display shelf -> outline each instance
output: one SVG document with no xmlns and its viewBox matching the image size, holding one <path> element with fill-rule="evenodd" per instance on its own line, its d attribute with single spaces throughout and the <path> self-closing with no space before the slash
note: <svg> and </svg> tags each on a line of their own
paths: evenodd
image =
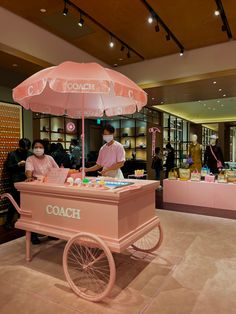
<svg viewBox="0 0 236 314">
<path fill-rule="evenodd" d="M 166 144 L 169 143 L 171 144 L 175 151 L 175 162 L 176 166 L 180 166 L 183 161 L 186 157 L 188 153 L 189 135 L 189 122 L 186 121 L 182 119 L 171 115 L 166 113 L 164 113 L 163 118 L 163 148 L 165 149 Z"/>
<path fill-rule="evenodd" d="M 72 138 L 73 139 L 78 139 L 78 121 L 75 119 L 70 118 L 66 117 L 61 117 L 42 114 L 36 113 L 34 113 L 34 120 L 40 120 L 38 121 L 40 122 L 35 124 L 39 127 L 39 135 L 41 139 L 45 139 L 49 140 L 50 143 L 55 143 L 59 142 L 63 144 L 64 148 L 68 149 L 69 147 L 68 143 L 70 143 Z"/>
</svg>

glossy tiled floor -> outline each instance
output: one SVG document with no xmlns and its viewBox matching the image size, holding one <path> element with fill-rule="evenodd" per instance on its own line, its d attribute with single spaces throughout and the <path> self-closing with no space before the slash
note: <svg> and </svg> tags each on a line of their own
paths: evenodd
<svg viewBox="0 0 236 314">
<path fill-rule="evenodd" d="M 45 241 L 39 246 L 33 247 L 34 257 L 31 263 L 25 263 L 24 258 L 24 238 L 20 238 L 0 246 L 0 314 L 13 314 L 41 313 L 46 314 L 89 313 L 115 313 L 180 314 L 231 314 L 235 313 L 236 305 L 235 293 L 236 289 L 236 221 L 205 216 L 160 210 L 158 213 L 162 222 L 165 238 L 162 247 L 152 255 L 140 253 L 130 250 L 115 256 L 117 271 L 117 278 L 115 286 L 110 296 L 100 303 L 91 303 L 81 299 L 72 292 L 65 281 L 61 264 L 64 241 Z"/>
</svg>

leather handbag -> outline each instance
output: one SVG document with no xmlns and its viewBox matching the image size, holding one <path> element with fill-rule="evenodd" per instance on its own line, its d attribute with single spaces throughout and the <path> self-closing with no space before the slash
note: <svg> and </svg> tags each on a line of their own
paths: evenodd
<svg viewBox="0 0 236 314">
<path fill-rule="evenodd" d="M 216 158 L 216 155 L 215 155 L 211 146 L 210 144 L 210 146 L 211 152 L 215 159 L 216 159 L 217 163 L 217 168 L 223 168 L 222 162 Z"/>
</svg>

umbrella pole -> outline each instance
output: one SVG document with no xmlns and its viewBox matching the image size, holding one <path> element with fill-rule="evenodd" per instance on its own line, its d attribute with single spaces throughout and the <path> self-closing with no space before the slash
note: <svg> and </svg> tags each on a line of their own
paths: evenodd
<svg viewBox="0 0 236 314">
<path fill-rule="evenodd" d="M 85 137 L 84 134 L 84 107 L 82 104 L 83 109 L 82 107 L 82 132 L 81 136 L 82 140 L 82 179 L 86 178 L 85 177 L 85 152 L 84 137 Z"/>
</svg>

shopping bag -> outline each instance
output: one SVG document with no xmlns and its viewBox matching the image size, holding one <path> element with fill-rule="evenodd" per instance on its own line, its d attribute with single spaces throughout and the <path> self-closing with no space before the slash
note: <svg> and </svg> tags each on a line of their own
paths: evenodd
<svg viewBox="0 0 236 314">
<path fill-rule="evenodd" d="M 217 179 L 218 183 L 227 183 L 227 177 L 225 171 L 221 171 L 218 175 L 218 178 Z"/>
<path fill-rule="evenodd" d="M 191 181 L 200 181 L 201 179 L 201 174 L 202 173 L 198 172 L 198 170 L 194 170 L 191 174 L 191 179 L 190 177 Z"/>
<path fill-rule="evenodd" d="M 236 170 L 225 170 L 225 173 L 227 178 L 227 182 L 232 183 L 236 183 Z"/>
<path fill-rule="evenodd" d="M 207 174 L 205 177 L 205 181 L 208 182 L 214 182 L 215 180 L 215 176 L 211 174 Z"/>
<path fill-rule="evenodd" d="M 190 169 L 179 168 L 179 176 L 180 180 L 185 181 L 189 180 L 190 178 Z"/>
<path fill-rule="evenodd" d="M 171 180 L 176 180 L 178 177 L 177 171 L 174 169 L 173 169 L 169 171 L 168 175 L 168 179 Z"/>
</svg>

